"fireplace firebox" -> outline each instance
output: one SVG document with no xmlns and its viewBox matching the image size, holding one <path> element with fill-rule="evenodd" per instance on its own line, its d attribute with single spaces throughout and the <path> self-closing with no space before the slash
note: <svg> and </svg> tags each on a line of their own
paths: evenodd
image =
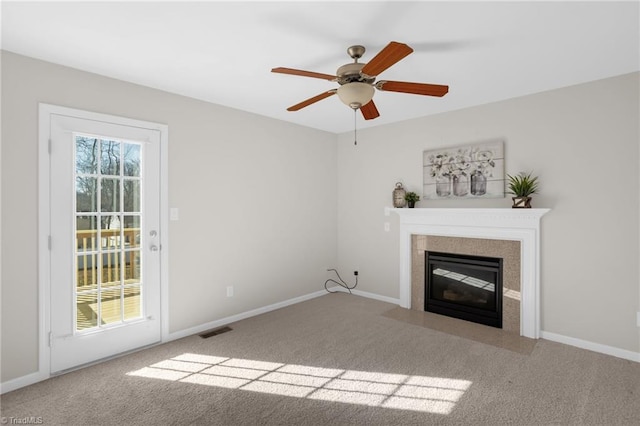
<svg viewBox="0 0 640 426">
<path fill-rule="evenodd" d="M 425 311 L 441 314 L 498 328 L 502 328 L 502 258 L 497 258 L 425 251 Z"/>
</svg>

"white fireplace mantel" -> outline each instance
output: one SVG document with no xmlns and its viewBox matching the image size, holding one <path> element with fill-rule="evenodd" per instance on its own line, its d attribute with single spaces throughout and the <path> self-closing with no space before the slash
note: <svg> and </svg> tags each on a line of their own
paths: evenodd
<svg viewBox="0 0 640 426">
<path fill-rule="evenodd" d="M 540 218 L 551 209 L 465 208 L 421 208 L 409 209 L 386 208 L 385 215 L 394 212 L 400 216 L 400 305 L 405 308 L 411 308 L 411 235 L 425 235 L 519 241 L 521 250 L 521 311 L 520 332 L 522 336 L 537 339 L 540 333 Z"/>
</svg>

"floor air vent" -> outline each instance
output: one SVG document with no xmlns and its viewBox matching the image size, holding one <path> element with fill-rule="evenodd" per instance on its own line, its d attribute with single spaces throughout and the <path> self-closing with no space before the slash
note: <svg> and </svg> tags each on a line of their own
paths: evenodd
<svg viewBox="0 0 640 426">
<path fill-rule="evenodd" d="M 202 339 L 207 338 L 224 333 L 232 330 L 233 329 L 227 326 L 225 326 L 219 328 L 207 331 L 200 334 L 199 335 Z"/>
</svg>

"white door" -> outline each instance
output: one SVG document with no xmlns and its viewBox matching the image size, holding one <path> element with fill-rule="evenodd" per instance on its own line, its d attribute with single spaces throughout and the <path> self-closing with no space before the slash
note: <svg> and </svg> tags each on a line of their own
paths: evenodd
<svg viewBox="0 0 640 426">
<path fill-rule="evenodd" d="M 160 300 L 160 130 L 77 117 L 65 114 L 50 114 L 50 231 L 51 237 L 50 260 L 50 371 L 54 373 L 161 341 Z"/>
</svg>

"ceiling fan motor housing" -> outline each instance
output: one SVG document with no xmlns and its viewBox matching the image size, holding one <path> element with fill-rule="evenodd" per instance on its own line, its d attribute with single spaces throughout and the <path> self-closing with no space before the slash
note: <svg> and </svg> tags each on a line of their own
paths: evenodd
<svg viewBox="0 0 640 426">
<path fill-rule="evenodd" d="M 354 82 L 361 82 L 370 84 L 375 81 L 375 77 L 371 77 L 360 73 L 361 69 L 367 64 L 365 63 L 350 63 L 339 67 L 336 73 L 337 77 L 337 82 L 341 85 Z"/>
</svg>

